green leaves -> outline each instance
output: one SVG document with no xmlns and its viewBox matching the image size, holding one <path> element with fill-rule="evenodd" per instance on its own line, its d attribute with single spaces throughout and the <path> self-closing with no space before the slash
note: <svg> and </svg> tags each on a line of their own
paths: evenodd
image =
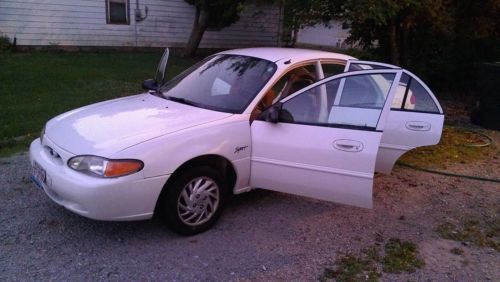
<svg viewBox="0 0 500 282">
<path fill-rule="evenodd" d="M 395 238 L 391 238 L 385 246 L 385 250 L 386 254 L 383 259 L 383 271 L 389 273 L 414 272 L 416 269 L 421 268 L 425 265 L 424 261 L 417 257 L 418 252 L 417 247 L 413 242 L 408 241 L 404 241 Z"/>
</svg>

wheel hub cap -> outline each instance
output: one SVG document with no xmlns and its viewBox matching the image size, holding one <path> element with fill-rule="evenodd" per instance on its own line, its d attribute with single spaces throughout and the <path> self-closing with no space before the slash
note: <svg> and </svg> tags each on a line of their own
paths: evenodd
<svg viewBox="0 0 500 282">
<path fill-rule="evenodd" d="M 210 177 L 199 177 L 192 180 L 186 184 L 178 198 L 177 207 L 178 214 L 183 223 L 193 226 L 202 224 L 208 221 L 215 213 L 218 207 L 219 201 L 219 187 Z"/>
</svg>

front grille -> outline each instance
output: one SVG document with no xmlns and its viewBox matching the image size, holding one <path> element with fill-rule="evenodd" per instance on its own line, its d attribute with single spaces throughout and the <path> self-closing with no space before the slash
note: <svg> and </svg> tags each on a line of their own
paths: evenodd
<svg viewBox="0 0 500 282">
<path fill-rule="evenodd" d="M 45 145 L 44 148 L 48 156 L 50 156 L 50 159 L 59 164 L 62 164 L 62 159 L 59 153 L 55 150 L 49 146 Z"/>
</svg>

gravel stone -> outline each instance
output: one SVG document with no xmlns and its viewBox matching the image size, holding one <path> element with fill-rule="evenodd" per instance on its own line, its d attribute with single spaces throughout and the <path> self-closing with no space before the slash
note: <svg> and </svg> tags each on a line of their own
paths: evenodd
<svg viewBox="0 0 500 282">
<path fill-rule="evenodd" d="M 54 203 L 29 180 L 27 155 L 23 154 L 0 160 L 0 281 L 90 281 L 156 280 L 190 281 L 305 280 L 318 280 L 325 267 L 333 267 L 336 259 L 347 253 L 360 254 L 363 249 L 375 245 L 382 247 L 391 238 L 414 241 L 418 246 L 419 253 L 427 265 L 413 273 L 393 274 L 383 273 L 381 281 L 500 281 L 500 253 L 490 248 L 441 239 L 436 231 L 437 226 L 445 222 L 459 222 L 467 216 L 497 218 L 500 214 L 500 185 L 496 183 L 454 178 L 415 171 L 397 166 L 391 175 L 376 175 L 374 189 L 374 209 L 363 209 L 261 190 L 256 190 L 233 198 L 220 220 L 210 231 L 190 237 L 181 237 L 171 232 L 156 220 L 132 222 L 105 222 L 90 220 L 72 213 Z M 499 173 L 498 163 L 463 168 L 470 170 L 490 169 Z M 465 252 L 461 257 L 451 253 L 451 248 L 460 248 Z"/>
</svg>

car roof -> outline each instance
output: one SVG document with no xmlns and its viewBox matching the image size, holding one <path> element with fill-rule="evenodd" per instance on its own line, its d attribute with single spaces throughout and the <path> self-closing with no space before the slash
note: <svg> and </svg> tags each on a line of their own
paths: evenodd
<svg viewBox="0 0 500 282">
<path fill-rule="evenodd" d="M 293 62 L 316 59 L 336 59 L 345 60 L 356 59 L 356 58 L 346 55 L 338 53 L 308 49 L 290 48 L 266 47 L 259 47 L 255 48 L 250 48 L 229 50 L 218 53 L 221 54 L 231 54 L 248 56 L 255 57 L 263 59 L 270 61 L 275 62 L 285 59 L 289 59 Z"/>
</svg>

